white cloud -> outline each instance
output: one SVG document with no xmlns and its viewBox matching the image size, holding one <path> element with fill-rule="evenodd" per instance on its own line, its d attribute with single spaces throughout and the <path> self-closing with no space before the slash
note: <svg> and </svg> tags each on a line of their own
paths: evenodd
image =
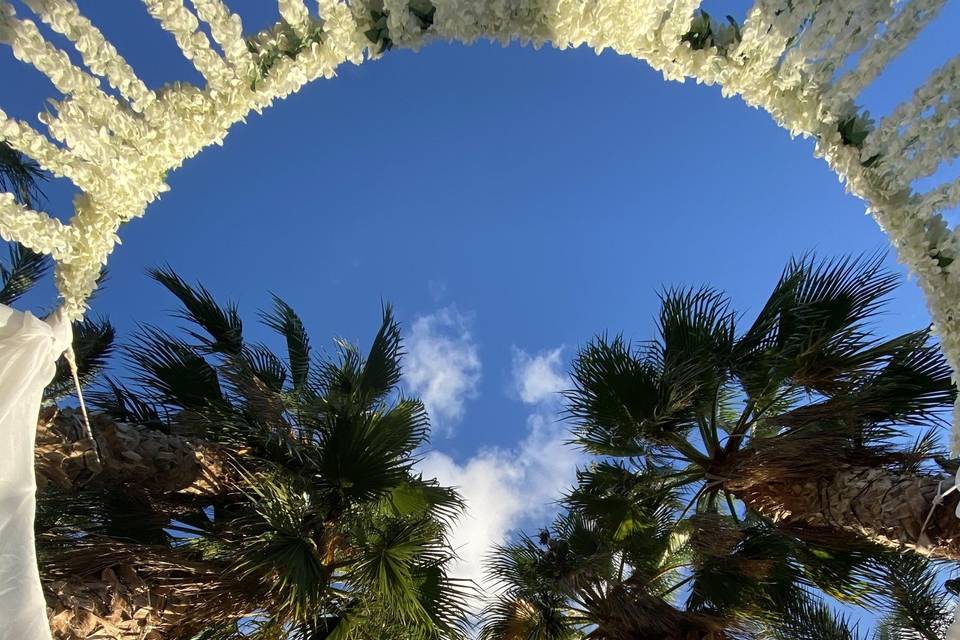
<svg viewBox="0 0 960 640">
<path fill-rule="evenodd" d="M 582 454 L 564 442 L 569 438 L 568 425 L 557 420 L 558 404 L 555 392 L 567 387 L 567 379 L 560 374 L 562 347 L 533 356 L 515 348 L 513 379 L 517 393 L 522 401 L 536 406 L 527 418 L 527 435 L 513 448 L 485 448 L 461 464 L 442 452 L 430 452 L 419 465 L 425 477 L 437 477 L 442 484 L 458 487 L 467 504 L 467 512 L 453 531 L 452 542 L 461 559 L 454 569 L 455 575 L 473 580 L 489 593 L 491 587 L 484 578 L 484 561 L 494 545 L 505 543 L 513 530 L 521 529 L 531 532 L 550 523 L 557 510 L 557 499 L 574 483 L 577 464 L 582 461 Z"/>
<path fill-rule="evenodd" d="M 453 571 L 456 576 L 473 580 L 489 593 L 484 574 L 484 561 L 494 545 L 504 543 L 512 530 L 522 528 L 530 531 L 549 524 L 556 510 L 556 501 L 565 489 L 573 484 L 579 453 L 564 443 L 568 436 L 566 425 L 554 421 L 551 416 L 537 413 L 527 417 L 528 434 L 514 449 L 491 448 L 482 450 L 461 465 L 442 452 L 430 452 L 418 466 L 426 477 L 436 477 L 442 484 L 456 486 L 467 503 L 467 514 L 461 518 L 453 532 L 452 543 L 460 558 Z"/>
<path fill-rule="evenodd" d="M 569 381 L 560 371 L 562 366 L 561 357 L 563 347 L 541 352 L 535 356 L 530 356 L 526 351 L 513 347 L 513 371 L 514 381 L 521 400 L 528 404 L 536 404 L 547 401 L 557 401 L 557 393 L 570 387 Z"/>
<path fill-rule="evenodd" d="M 455 307 L 449 306 L 431 314 L 415 318 L 405 342 L 406 350 L 404 378 L 411 392 L 422 399 L 435 426 L 448 430 L 463 417 L 465 400 L 476 397 L 481 370 L 481 364 L 476 346 L 469 331 L 467 319 L 457 311 Z"/>
</svg>

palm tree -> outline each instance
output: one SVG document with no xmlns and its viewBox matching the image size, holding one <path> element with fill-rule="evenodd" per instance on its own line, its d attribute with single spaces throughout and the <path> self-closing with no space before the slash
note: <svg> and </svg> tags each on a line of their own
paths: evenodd
<svg viewBox="0 0 960 640">
<path fill-rule="evenodd" d="M 552 526 L 534 537 L 524 536 L 492 553 L 487 568 L 497 590 L 481 617 L 481 640 L 759 640 L 945 640 L 954 602 L 940 585 L 939 568 L 922 555 L 898 553 L 869 543 L 855 548 L 810 543 L 788 535 L 762 518 L 705 512 L 688 515 L 682 493 L 652 469 L 637 474 L 613 461 L 598 461 L 579 473 L 577 486 L 563 499 L 565 509 Z M 871 634 L 863 632 L 832 606 L 838 601 L 863 607 L 884 615 Z"/>
<path fill-rule="evenodd" d="M 689 550 L 683 536 L 674 528 L 673 515 L 678 505 L 670 492 L 647 492 L 642 497 L 625 486 L 617 487 L 620 499 L 596 494 L 597 484 L 586 492 L 576 491 L 567 498 L 568 509 L 547 529 L 541 530 L 535 539 L 523 534 L 518 541 L 496 548 L 488 562 L 488 571 L 497 592 L 481 615 L 481 640 L 573 640 L 592 638 L 599 640 L 723 640 L 735 637 L 732 621 L 717 612 L 684 610 L 675 606 L 669 597 L 683 584 L 679 571 Z M 590 470 L 581 474 L 581 482 L 607 474 L 613 467 Z M 621 499 L 632 493 L 629 504 Z"/>
<path fill-rule="evenodd" d="M 599 337 L 580 351 L 572 370 L 574 389 L 566 394 L 576 443 L 598 459 L 578 475 L 578 484 L 563 501 L 565 511 L 550 530 L 503 547 L 491 558 L 490 571 L 500 588 L 483 615 L 483 640 L 558 640 L 590 638 L 609 640 L 747 638 L 785 640 L 860 640 L 864 632 L 836 612 L 833 600 L 884 612 L 886 616 L 873 632 L 875 640 L 913 638 L 942 640 L 952 616 L 952 600 L 939 584 L 943 567 L 922 555 L 901 552 L 907 544 L 931 556 L 953 560 L 954 503 L 942 506 L 946 519 L 935 510 L 923 533 L 908 540 L 891 525 L 890 510 L 920 533 L 943 478 L 935 430 L 956 396 L 948 369 L 926 330 L 882 342 L 871 335 L 866 325 L 893 287 L 893 277 L 881 271 L 878 258 L 821 263 L 808 259 L 791 262 L 756 320 L 742 331 L 726 297 L 710 289 L 668 291 L 663 295 L 658 338 L 634 347 L 619 338 Z M 898 487 L 918 488 L 925 502 L 896 504 Z M 850 476 L 880 478 L 880 486 L 843 484 Z M 929 426 L 912 444 L 904 444 L 907 429 Z M 847 505 L 868 505 L 853 526 Z"/>
<path fill-rule="evenodd" d="M 246 340 L 237 307 L 218 304 L 203 286 L 191 286 L 167 268 L 151 274 L 180 300 L 186 326 L 182 337 L 145 325 L 123 351 L 131 374 L 128 385 L 110 379 L 90 400 L 99 410 L 93 426 L 105 465 L 95 482 L 47 486 L 38 506 L 42 572 L 56 638 L 126 638 L 269 639 L 380 638 L 387 630 L 402 629 L 407 639 L 460 638 L 466 631 L 465 603 L 470 587 L 446 573 L 453 554 L 447 542 L 447 529 L 463 508 L 457 493 L 415 473 L 416 452 L 427 440 L 430 425 L 422 403 L 398 392 L 402 351 L 399 327 L 389 307 L 366 356 L 346 341 L 338 341 L 336 358 L 316 359 L 302 321 L 280 298 L 261 319 L 286 342 L 285 358 Z"/>
<path fill-rule="evenodd" d="M 632 346 L 619 337 L 600 336 L 580 351 L 572 370 L 574 389 L 566 394 L 576 442 L 589 453 L 621 460 L 632 473 L 655 469 L 672 489 L 687 488 L 692 511 L 700 513 L 754 514 L 775 523 L 780 530 L 804 540 L 864 541 L 897 549 L 909 548 L 932 557 L 960 561 L 960 522 L 954 514 L 959 497 L 953 493 L 938 507 L 937 494 L 953 483 L 944 470 L 956 470 L 939 449 L 937 431 L 957 396 L 949 367 L 926 328 L 885 340 L 874 335 L 869 325 L 895 286 L 895 276 L 882 270 L 880 257 L 822 262 L 807 258 L 791 262 L 753 322 L 743 325 L 726 297 L 713 289 L 669 290 L 662 295 L 658 334 L 652 341 Z"/>
</svg>

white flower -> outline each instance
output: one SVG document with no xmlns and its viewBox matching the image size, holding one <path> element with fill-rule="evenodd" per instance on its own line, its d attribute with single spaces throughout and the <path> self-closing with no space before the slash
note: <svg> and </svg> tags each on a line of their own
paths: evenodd
<svg viewBox="0 0 960 640">
<path fill-rule="evenodd" d="M 311 18 L 305 0 L 277 0 L 283 22 L 247 41 L 240 20 L 221 0 L 192 0 L 195 15 L 182 0 L 145 0 L 152 15 L 169 32 L 207 81 L 203 88 L 181 83 L 152 92 L 71 0 L 24 0 L 49 27 L 73 41 L 91 75 L 73 64 L 68 56 L 45 40 L 33 22 L 18 18 L 10 5 L 0 0 L 0 40 L 9 45 L 17 58 L 38 68 L 67 97 L 55 103 L 56 112 L 41 119 L 52 139 L 0 112 L 0 137 L 56 175 L 68 178 L 82 191 L 69 226 L 17 204 L 9 194 L 0 195 L 0 235 L 53 255 L 57 263 L 57 281 L 69 315 L 79 317 L 125 221 L 144 214 L 147 205 L 168 188 L 163 177 L 207 146 L 221 143 L 232 126 L 318 78 L 331 78 L 345 61 L 358 64 L 377 56 L 366 34 L 371 27 L 372 9 L 386 13 L 390 38 L 396 46 L 415 49 L 435 39 L 517 41 L 538 47 L 548 42 L 559 48 L 587 45 L 599 53 L 607 48 L 643 60 L 671 80 L 720 84 L 724 96 L 739 96 L 749 105 L 765 109 L 784 130 L 816 140 L 815 153 L 830 165 L 850 193 L 862 198 L 924 290 L 942 347 L 955 371 L 960 370 L 960 237 L 947 226 L 941 212 L 960 203 L 960 178 L 916 195 L 910 183 L 960 155 L 960 103 L 954 94 L 960 83 L 960 56 L 948 62 L 857 146 L 840 134 L 841 122 L 858 112 L 854 99 L 942 8 L 946 0 L 816 2 L 812 0 L 757 0 L 740 29 L 739 43 L 732 29 L 716 34 L 712 46 L 696 49 L 684 40 L 700 4 L 699 0 L 433 0 L 433 23 L 426 25 L 409 11 L 409 0 L 318 0 L 318 21 Z M 199 19 L 208 23 L 222 57 L 199 28 Z M 850 55 L 863 51 L 848 71 L 834 78 Z M 122 95 L 122 101 L 101 89 L 100 76 Z"/>
</svg>

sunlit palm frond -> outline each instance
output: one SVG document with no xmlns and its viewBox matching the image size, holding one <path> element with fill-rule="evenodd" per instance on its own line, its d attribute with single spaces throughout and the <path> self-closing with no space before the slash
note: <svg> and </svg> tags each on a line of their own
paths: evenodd
<svg viewBox="0 0 960 640">
<path fill-rule="evenodd" d="M 396 517 L 420 517 L 429 516 L 440 522 L 451 523 L 461 516 L 467 505 L 455 489 L 441 485 L 435 480 L 425 480 L 421 477 L 409 477 L 383 496 L 381 507 L 383 511 Z"/>
<path fill-rule="evenodd" d="M 561 595 L 544 593 L 528 599 L 521 596 L 500 595 L 485 608 L 480 616 L 482 621 L 478 637 L 482 640 L 572 640 L 579 636 L 566 614 L 566 604 Z"/>
<path fill-rule="evenodd" d="M 273 602 L 272 617 L 285 621 L 308 621 L 329 596 L 327 588 L 332 576 L 330 540 L 323 516 L 323 504 L 316 504 L 297 479 L 274 474 L 258 474 L 247 478 L 245 491 L 248 499 L 246 513 L 232 523 L 228 542 L 223 548 L 232 572 L 242 581 L 253 581 L 263 584 L 265 602 Z"/>
<path fill-rule="evenodd" d="M 945 637 L 953 617 L 955 606 L 952 598 L 938 585 L 939 579 L 937 567 L 924 557 L 912 554 L 889 554 L 884 563 L 885 575 L 884 585 L 889 599 L 887 615 L 882 626 L 895 638 L 919 637 L 924 639 Z"/>
<path fill-rule="evenodd" d="M 861 640 L 861 635 L 857 626 L 841 614 L 833 610 L 823 602 L 808 596 L 800 596 L 788 606 L 779 620 L 771 628 L 772 640 Z"/>
<path fill-rule="evenodd" d="M 433 624 L 420 596 L 419 584 L 427 567 L 441 565 L 452 555 L 443 545 L 438 544 L 436 523 L 428 519 L 392 519 L 366 530 L 365 535 L 359 539 L 356 549 L 357 555 L 348 572 L 349 579 L 356 587 L 374 594 L 377 600 L 384 603 L 395 618 L 407 624 L 421 626 Z"/>
</svg>

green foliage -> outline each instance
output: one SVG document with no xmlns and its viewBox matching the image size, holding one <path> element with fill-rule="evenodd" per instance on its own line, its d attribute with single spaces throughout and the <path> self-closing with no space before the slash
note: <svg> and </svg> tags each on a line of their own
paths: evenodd
<svg viewBox="0 0 960 640">
<path fill-rule="evenodd" d="M 238 311 L 235 305 L 231 304 L 221 307 L 203 286 L 191 287 L 168 267 L 149 270 L 149 275 L 177 297 L 183 306 L 183 310 L 178 312 L 178 316 L 192 323 L 204 331 L 207 336 L 190 330 L 189 335 L 198 340 L 203 347 L 210 352 L 231 356 L 238 356 L 243 348 L 242 334 L 243 330 Z"/>
<path fill-rule="evenodd" d="M 92 508 L 96 518 L 59 520 L 74 535 L 105 535 L 120 545 L 124 538 L 153 545 L 178 558 L 175 586 L 189 579 L 203 585 L 204 598 L 189 597 L 193 603 L 172 631 L 210 640 L 319 638 L 366 639 L 401 628 L 405 638 L 429 640 L 463 638 L 467 630 L 466 603 L 473 597 L 472 586 L 447 575 L 454 555 L 447 539 L 449 527 L 464 507 L 456 491 L 414 473 L 415 454 L 427 441 L 430 423 L 422 402 L 398 394 L 403 351 L 399 325 L 388 306 L 367 353 L 342 340 L 333 359 L 314 359 L 304 324 L 290 306 L 278 299 L 261 320 L 285 340 L 285 358 L 245 340 L 241 318 L 234 304 L 220 305 L 203 285 L 190 285 L 169 269 L 153 270 L 150 274 L 182 303 L 177 317 L 188 322 L 182 336 L 144 325 L 123 349 L 131 376 L 126 384 L 110 379 L 90 399 L 92 405 L 120 420 L 133 421 L 183 437 L 216 453 L 223 466 L 222 489 L 211 495 L 143 495 L 133 521 L 115 517 L 123 508 L 109 501 Z M 117 495 L 142 495 L 131 486 Z"/>
<path fill-rule="evenodd" d="M 852 625 L 844 616 L 838 615 L 823 602 L 807 597 L 803 597 L 790 604 L 781 620 L 774 626 L 772 635 L 775 640 L 859 640 L 860 636 L 856 625 Z"/>
<path fill-rule="evenodd" d="M 310 372 L 310 363 L 311 349 L 308 335 L 302 321 L 293 309 L 286 303 L 278 297 L 274 296 L 274 307 L 272 311 L 261 315 L 265 325 L 269 327 L 285 338 L 287 346 L 291 377 L 295 389 L 301 389 L 308 383 Z"/>
<path fill-rule="evenodd" d="M 18 300 L 28 291 L 34 287 L 43 277 L 49 273 L 52 263 L 46 255 L 36 253 L 15 242 L 8 246 L 9 256 L 7 264 L 0 264 L 0 304 L 11 305 Z"/>
<path fill-rule="evenodd" d="M 389 10 L 385 9 L 382 2 L 374 2 L 369 5 L 370 17 L 370 27 L 364 33 L 370 43 L 376 46 L 375 54 L 379 55 L 393 48 L 393 41 L 390 35 L 388 23 Z M 433 25 L 436 8 L 429 0 L 410 0 L 407 9 L 416 21 L 421 31 L 426 31 Z"/>
<path fill-rule="evenodd" d="M 43 200 L 43 193 L 39 187 L 39 183 L 46 180 L 47 176 L 36 162 L 14 149 L 4 141 L 0 141 L 0 190 L 13 193 L 18 202 L 31 207 Z"/>
<path fill-rule="evenodd" d="M 663 291 L 654 340 L 632 346 L 621 337 L 599 336 L 580 350 L 572 368 L 573 389 L 565 395 L 576 444 L 599 458 L 578 473 L 576 486 L 564 497 L 561 517 L 537 538 L 524 536 L 494 553 L 487 570 L 499 587 L 482 616 L 481 638 L 492 640 L 584 638 L 722 638 L 860 640 L 860 629 L 836 612 L 836 603 L 888 611 L 877 638 L 943 638 L 950 612 L 931 566 L 920 556 L 896 554 L 845 531 L 823 530 L 783 519 L 775 523 L 738 498 L 743 475 L 786 484 L 819 481 L 841 464 L 887 467 L 891 473 L 941 473 L 930 462 L 942 459 L 935 430 L 957 397 L 949 368 L 927 329 L 884 340 L 874 335 L 870 325 L 896 284 L 877 256 L 829 261 L 792 260 L 753 321 L 745 324 L 722 293 L 708 288 Z M 925 427 L 916 437 L 907 437 L 916 427 Z"/>
<path fill-rule="evenodd" d="M 108 320 L 89 317 L 73 324 L 73 346 L 77 367 L 78 378 L 82 387 L 89 385 L 106 366 L 114 348 L 115 330 Z M 44 400 L 52 401 L 74 393 L 75 389 L 74 381 L 65 358 L 60 358 L 57 363 L 54 377 L 44 391 Z"/>
<path fill-rule="evenodd" d="M 905 640 L 912 638 L 921 638 L 925 640 L 938 640 L 945 637 L 947 629 L 953 618 L 954 605 L 951 597 L 938 586 L 937 568 L 924 558 L 916 555 L 891 554 L 885 563 L 885 582 L 890 594 L 887 617 L 882 622 L 881 629 L 890 639 Z"/>
<path fill-rule="evenodd" d="M 726 24 L 714 22 L 710 15 L 702 9 L 695 13 L 690 30 L 682 36 L 681 41 L 689 44 L 692 49 L 701 50 L 715 47 L 724 52 L 731 51 L 739 44 L 742 39 L 740 26 L 732 16 L 726 16 Z"/>
</svg>

